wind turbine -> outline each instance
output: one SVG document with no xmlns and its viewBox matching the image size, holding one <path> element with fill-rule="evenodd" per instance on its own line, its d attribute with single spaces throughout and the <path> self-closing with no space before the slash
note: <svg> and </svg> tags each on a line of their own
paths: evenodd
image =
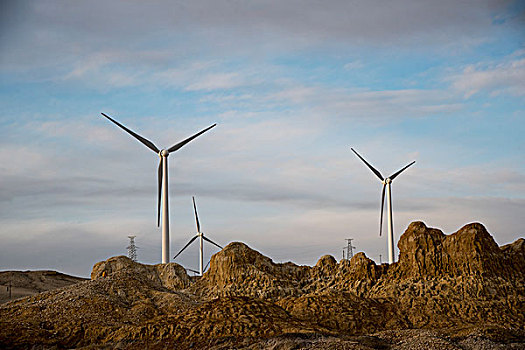
<svg viewBox="0 0 525 350">
<path fill-rule="evenodd" d="M 210 129 L 216 126 L 216 123 L 190 137 L 174 145 L 167 149 L 159 149 L 150 141 L 134 132 L 110 117 L 104 113 L 100 113 L 105 117 L 131 135 L 150 149 L 159 155 L 160 159 L 158 170 L 158 206 L 157 225 L 160 226 L 160 218 L 161 198 L 162 196 L 162 263 L 169 263 L 169 221 L 168 198 L 168 155 L 176 151 L 194 139 Z"/>
<path fill-rule="evenodd" d="M 392 205 L 391 194 L 391 184 L 394 179 L 405 170 L 409 167 L 415 163 L 415 160 L 387 178 L 383 177 L 380 172 L 371 165 L 352 148 L 351 149 L 368 167 L 381 181 L 383 185 L 382 191 L 381 204 L 380 229 L 379 231 L 380 237 L 382 232 L 382 226 L 385 191 L 386 187 L 387 199 L 388 223 L 388 252 L 389 262 L 391 265 L 394 261 L 394 248 L 393 225 Z"/>
<path fill-rule="evenodd" d="M 221 249 L 223 249 L 224 248 L 204 236 L 204 233 L 201 232 L 196 206 L 194 197 L 192 197 L 195 217 L 196 221 L 196 224 L 197 232 L 195 236 L 175 255 L 173 259 L 177 258 L 195 239 L 199 238 L 200 240 L 200 254 L 199 261 L 200 271 L 200 275 L 202 276 L 205 269 L 203 265 L 203 240 L 205 240 Z"/>
</svg>

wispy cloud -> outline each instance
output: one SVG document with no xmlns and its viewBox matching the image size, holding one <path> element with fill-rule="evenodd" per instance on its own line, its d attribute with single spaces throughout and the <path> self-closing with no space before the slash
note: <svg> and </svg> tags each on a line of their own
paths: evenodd
<svg viewBox="0 0 525 350">
<path fill-rule="evenodd" d="M 205 91 L 225 89 L 229 89 L 239 87 L 245 85 L 247 82 L 237 73 L 217 73 L 213 74 L 210 74 L 201 78 L 187 86 L 185 90 L 192 91 L 205 90 Z"/>
<path fill-rule="evenodd" d="M 308 114 L 313 114 L 325 117 L 385 121 L 409 118 L 419 118 L 430 115 L 456 112 L 462 108 L 462 104 L 451 92 L 444 90 L 437 90 L 415 89 L 373 91 L 364 89 L 348 89 L 318 86 L 297 86 L 290 88 L 284 89 L 268 97 L 277 101 L 286 101 L 296 105 L 308 106 Z"/>
<path fill-rule="evenodd" d="M 362 61 L 358 60 L 355 61 L 353 61 L 346 63 L 343 67 L 345 68 L 343 69 L 349 70 L 360 69 L 366 66 L 364 64 Z"/>
<path fill-rule="evenodd" d="M 511 55 L 508 59 L 503 62 L 480 63 L 475 65 L 469 65 L 463 69 L 460 73 L 450 76 L 447 80 L 451 82 L 453 88 L 464 94 L 466 99 L 480 92 L 485 92 L 491 95 L 495 95 L 508 94 L 516 96 L 525 96 L 525 53 L 521 52 L 517 55 Z"/>
</svg>

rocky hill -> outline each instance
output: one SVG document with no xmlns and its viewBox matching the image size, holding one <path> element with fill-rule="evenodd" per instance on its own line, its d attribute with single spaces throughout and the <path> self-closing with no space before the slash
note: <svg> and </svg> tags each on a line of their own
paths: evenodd
<svg viewBox="0 0 525 350">
<path fill-rule="evenodd" d="M 8 302 L 12 299 L 16 299 L 21 297 L 33 295 L 38 293 L 63 287 L 83 281 L 87 280 L 86 279 L 69 275 L 54 271 L 44 270 L 42 271 L 0 271 L 0 303 Z M 11 299 L 10 296 L 8 286 L 11 290 Z"/>
<path fill-rule="evenodd" d="M 314 267 L 300 266 L 290 263 L 278 264 L 242 243 L 234 242 L 212 257 L 209 270 L 200 279 L 191 279 L 179 264 L 142 265 L 120 256 L 95 264 L 90 280 L 0 305 L 0 348 L 31 348 L 36 345 L 42 348 L 126 348 L 279 349 L 432 349 L 525 348 L 525 246 L 523 238 L 500 248 L 481 224 L 470 224 L 449 236 L 420 222 L 413 222 L 399 239 L 400 256 L 398 263 L 377 265 L 360 252 L 350 260 L 336 261 L 332 256 L 323 256 Z"/>
</svg>

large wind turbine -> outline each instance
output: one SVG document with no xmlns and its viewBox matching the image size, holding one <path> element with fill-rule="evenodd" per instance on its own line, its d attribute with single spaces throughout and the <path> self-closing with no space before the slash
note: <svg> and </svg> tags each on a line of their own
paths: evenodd
<svg viewBox="0 0 525 350">
<path fill-rule="evenodd" d="M 105 117 L 118 126 L 127 132 L 150 149 L 159 155 L 160 159 L 158 170 L 158 206 L 157 225 L 160 226 L 160 218 L 161 198 L 162 196 L 162 263 L 169 263 L 169 220 L 168 197 L 168 155 L 178 150 L 186 144 L 210 129 L 216 126 L 215 124 L 176 144 L 167 149 L 158 149 L 153 143 L 124 126 L 104 113 L 100 113 Z"/>
<path fill-rule="evenodd" d="M 200 240 L 200 255 L 199 260 L 200 274 L 202 277 L 203 273 L 204 269 L 205 269 L 203 263 L 203 240 L 205 240 L 212 244 L 213 244 L 221 249 L 223 249 L 221 246 L 204 236 L 204 233 L 201 232 L 196 206 L 194 197 L 192 197 L 193 201 L 194 213 L 195 215 L 197 232 L 195 236 L 175 255 L 173 259 L 177 258 L 195 239 L 199 238 Z"/>
<path fill-rule="evenodd" d="M 387 200 L 388 222 L 388 252 L 389 262 L 391 265 L 394 261 L 394 247 L 393 224 L 392 206 L 391 193 L 391 184 L 394 179 L 405 170 L 409 167 L 415 163 L 415 160 L 387 178 L 383 177 L 380 172 L 371 165 L 352 148 L 351 149 L 368 167 L 381 181 L 383 185 L 382 191 L 381 204 L 380 228 L 379 233 L 381 237 L 382 227 L 383 213 L 385 193 L 385 189 L 386 187 Z"/>
</svg>

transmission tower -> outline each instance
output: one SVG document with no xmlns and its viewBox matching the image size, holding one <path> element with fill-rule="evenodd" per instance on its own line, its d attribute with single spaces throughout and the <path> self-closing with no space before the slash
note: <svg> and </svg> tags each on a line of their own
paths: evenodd
<svg viewBox="0 0 525 350">
<path fill-rule="evenodd" d="M 129 240 L 129 245 L 126 247 L 128 251 L 128 257 L 133 261 L 137 261 L 137 247 L 134 240 L 136 236 L 132 235 L 134 236 L 128 236 Z"/>
<path fill-rule="evenodd" d="M 354 253 L 353 254 L 353 249 L 356 249 L 356 247 L 352 245 L 352 242 L 353 238 L 348 238 L 350 239 L 346 239 L 347 243 L 346 249 L 347 251 L 347 259 L 349 259 L 349 260 L 353 257 Z"/>
</svg>

